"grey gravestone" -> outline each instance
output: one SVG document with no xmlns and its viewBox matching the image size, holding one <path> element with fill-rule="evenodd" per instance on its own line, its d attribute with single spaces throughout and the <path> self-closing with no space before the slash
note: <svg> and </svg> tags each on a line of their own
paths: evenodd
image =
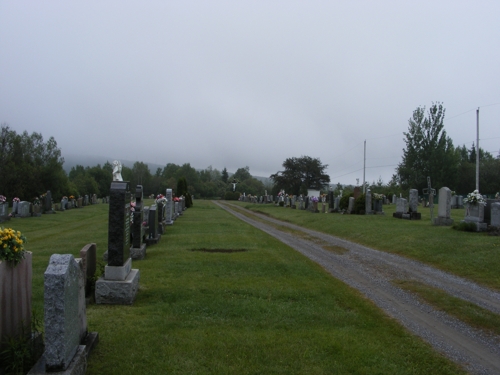
<svg viewBox="0 0 500 375">
<path fill-rule="evenodd" d="M 435 189 L 431 187 L 431 181 L 430 176 L 427 176 L 427 181 L 428 187 L 423 189 L 423 194 L 428 194 L 429 200 L 430 218 L 432 224 L 434 221 L 434 197 L 436 193 Z"/>
<path fill-rule="evenodd" d="M 180 202 L 176 201 L 174 203 L 174 219 L 176 219 L 179 215 L 179 203 Z"/>
<path fill-rule="evenodd" d="M 53 254 L 50 259 L 49 265 L 44 275 L 44 293 L 45 351 L 44 355 L 46 363 L 46 371 L 63 371 L 67 369 L 77 351 L 80 341 L 80 325 L 78 313 L 79 305 L 79 276 L 80 270 L 75 260 L 71 254 L 60 255 L 58 254 Z"/>
<path fill-rule="evenodd" d="M 418 210 L 418 190 L 416 189 L 410 189 L 409 200 L 409 212 L 417 212 Z"/>
<path fill-rule="evenodd" d="M 143 220 L 144 222 L 145 220 L 147 228 L 149 225 L 149 206 L 144 206 L 143 211 Z"/>
<path fill-rule="evenodd" d="M 500 202 L 495 202 L 491 204 L 491 221 L 490 225 L 497 228 L 500 228 Z"/>
<path fill-rule="evenodd" d="M 464 208 L 463 200 L 463 196 L 462 195 L 458 195 L 460 196 L 457 196 L 457 208 Z"/>
<path fill-rule="evenodd" d="M 31 217 L 30 208 L 30 202 L 24 201 L 20 201 L 18 207 L 18 216 L 22 218 Z"/>
<path fill-rule="evenodd" d="M 451 191 L 448 187 L 443 187 L 439 190 L 438 213 L 438 217 L 434 219 L 433 225 L 443 225 L 447 226 L 452 225 L 454 221 L 451 217 Z"/>
<path fill-rule="evenodd" d="M 396 196 L 397 195 L 393 194 L 392 199 L 392 204 L 396 204 Z"/>
<path fill-rule="evenodd" d="M 452 195 L 451 200 L 451 208 L 454 209 L 458 208 L 458 196 L 454 195 Z"/>
<path fill-rule="evenodd" d="M 0 222 L 10 220 L 10 218 L 8 210 L 8 203 L 2 203 L 4 204 L 0 204 Z"/>
<path fill-rule="evenodd" d="M 17 215 L 18 211 L 18 203 L 20 202 L 13 201 L 12 210 L 12 214 L 13 216 Z"/>
<path fill-rule="evenodd" d="M 396 203 L 396 212 L 399 213 L 407 213 L 408 209 L 407 204 L 407 200 L 404 198 L 397 198 Z"/>
<path fill-rule="evenodd" d="M 368 188 L 365 197 L 365 214 L 372 214 L 372 196 L 370 188 L 369 190 Z"/>
<path fill-rule="evenodd" d="M 157 203 L 158 229 L 157 228 L 159 235 L 164 234 L 164 203 L 160 201 L 160 202 Z"/>
<path fill-rule="evenodd" d="M 487 224 L 484 220 L 485 212 L 485 206 L 482 204 L 472 204 L 466 203 L 466 209 L 465 218 L 462 222 L 471 223 L 476 223 L 476 231 L 483 231 L 487 229 Z"/>
<path fill-rule="evenodd" d="M 83 206 L 88 206 L 89 204 L 89 196 L 87 195 L 84 196 Z"/>
<path fill-rule="evenodd" d="M 355 198 L 353 197 L 349 197 L 349 199 L 347 213 L 351 214 L 352 213 L 354 208 L 354 204 Z"/>
<path fill-rule="evenodd" d="M 338 212 L 339 211 L 340 197 L 335 197 L 334 200 L 334 212 Z"/>
<path fill-rule="evenodd" d="M 173 202 L 172 189 L 166 189 L 166 201 L 167 199 L 166 206 L 166 210 L 165 221 L 167 225 L 173 225 L 172 215 L 173 213 Z"/>
</svg>

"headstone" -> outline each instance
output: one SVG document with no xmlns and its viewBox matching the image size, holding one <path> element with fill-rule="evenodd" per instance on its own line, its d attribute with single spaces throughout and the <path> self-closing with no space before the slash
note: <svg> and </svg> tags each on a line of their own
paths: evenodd
<svg viewBox="0 0 500 375">
<path fill-rule="evenodd" d="M 354 208 L 354 204 L 355 198 L 353 197 L 349 197 L 349 199 L 347 213 L 351 214 L 353 212 Z"/>
<path fill-rule="evenodd" d="M 172 189 L 166 189 L 166 210 L 165 221 L 167 225 L 173 225 L 172 214 L 173 216 L 173 204 Z"/>
<path fill-rule="evenodd" d="M 6 202 L 4 203 L 0 203 L 0 222 L 10 220 L 9 212 L 8 207 L 8 203 Z"/>
<path fill-rule="evenodd" d="M 416 189 L 410 189 L 409 200 L 409 211 L 410 213 L 419 211 L 418 210 L 418 190 Z"/>
<path fill-rule="evenodd" d="M 12 212 L 11 212 L 13 216 L 17 215 L 18 211 L 18 205 L 19 201 L 13 201 L 12 210 Z"/>
<path fill-rule="evenodd" d="M 175 212 L 174 216 L 176 219 L 179 215 L 179 203 L 180 202 L 176 201 L 174 203 L 174 214 Z"/>
<path fill-rule="evenodd" d="M 367 189 L 365 197 L 365 214 L 372 214 L 372 197 L 371 190 L 369 189 Z"/>
<path fill-rule="evenodd" d="M 26 201 L 20 201 L 18 207 L 18 216 L 22 218 L 32 217 L 31 216 L 30 209 L 31 203 Z"/>
<path fill-rule="evenodd" d="M 43 201 L 44 209 L 44 213 L 49 214 L 54 212 L 52 208 L 52 196 L 50 190 L 48 190 L 44 198 L 44 203 Z"/>
<path fill-rule="evenodd" d="M 114 181 L 111 183 L 110 194 L 108 228 L 108 264 L 105 268 L 104 277 L 101 277 L 96 283 L 96 304 L 132 304 L 137 293 L 140 275 L 139 270 L 135 269 L 131 269 L 132 263 L 130 256 L 130 193 L 128 187 L 128 182 L 122 181 Z"/>
<path fill-rule="evenodd" d="M 82 267 L 85 278 L 84 280 L 85 296 L 90 299 L 91 287 L 91 280 L 95 277 L 97 260 L 97 251 L 95 243 L 91 243 L 83 247 L 80 251 L 80 257 L 82 261 Z"/>
<path fill-rule="evenodd" d="M 23 325 L 28 328 L 27 331 L 31 335 L 32 273 L 32 252 L 26 252 L 25 257 L 15 268 L 5 261 L 0 260 L 0 354 L 3 350 L 3 344 L 7 337 L 20 337 Z"/>
<path fill-rule="evenodd" d="M 88 206 L 89 204 L 89 196 L 87 195 L 84 196 L 83 206 Z"/>
<path fill-rule="evenodd" d="M 451 200 L 451 208 L 454 209 L 458 208 L 458 196 L 456 195 L 452 195 Z"/>
<path fill-rule="evenodd" d="M 396 212 L 399 213 L 407 213 L 408 209 L 407 200 L 404 198 L 397 198 L 396 203 Z"/>
<path fill-rule="evenodd" d="M 61 211 L 65 211 L 66 210 L 67 198 L 65 198 L 63 197 L 60 202 L 60 209 Z"/>
<path fill-rule="evenodd" d="M 460 209 L 464 208 L 463 197 L 462 195 L 458 195 L 457 198 L 457 208 L 461 208 Z"/>
<path fill-rule="evenodd" d="M 396 198 L 397 198 L 395 194 L 393 194 L 392 199 L 392 204 L 396 204 Z"/>
<path fill-rule="evenodd" d="M 434 219 L 433 225 L 444 225 L 448 226 L 453 224 L 454 220 L 451 217 L 451 191 L 448 187 L 443 187 L 439 190 L 438 213 L 438 217 Z"/>
<path fill-rule="evenodd" d="M 491 204 L 491 221 L 490 225 L 497 228 L 500 228 L 500 202 L 495 202 Z"/>
<path fill-rule="evenodd" d="M 149 213 L 149 230 L 148 237 L 146 241 L 148 246 L 153 244 L 157 244 L 161 238 L 161 234 L 158 233 L 158 223 L 157 204 L 152 204 L 154 205 L 150 206 Z"/>
<path fill-rule="evenodd" d="M 338 212 L 339 210 L 340 201 L 340 197 L 335 197 L 334 200 L 334 212 Z"/>
<path fill-rule="evenodd" d="M 157 228 L 159 235 L 164 234 L 164 205 L 165 207 L 164 202 L 160 201 L 157 204 L 158 225 L 158 230 Z"/>
<path fill-rule="evenodd" d="M 435 189 L 431 187 L 431 181 L 430 176 L 427 176 L 427 181 L 428 187 L 423 189 L 423 194 L 428 194 L 429 199 L 429 203 L 430 215 L 431 223 L 434 223 L 434 197 L 436 193 Z"/>
<path fill-rule="evenodd" d="M 143 211 L 143 221 L 146 222 L 146 227 L 149 227 L 149 206 L 144 206 Z"/>
<path fill-rule="evenodd" d="M 80 341 L 80 325 L 78 313 L 79 303 L 79 268 L 75 260 L 71 254 L 59 255 L 61 254 L 53 254 L 50 259 L 48 267 L 44 274 L 44 302 L 45 350 L 44 355 L 47 371 L 63 371 L 67 369 L 77 351 Z"/>
<path fill-rule="evenodd" d="M 143 241 L 144 232 L 143 219 L 144 214 L 142 205 L 143 195 L 143 189 L 142 185 L 137 185 L 136 189 L 135 198 L 136 203 L 135 207 L 135 211 L 133 212 L 132 235 L 132 246 L 130 250 L 131 254 L 131 258 L 134 260 L 141 260 L 145 258 L 146 252 L 146 245 Z M 148 212 L 149 215 L 149 209 Z"/>
<path fill-rule="evenodd" d="M 82 208 L 83 206 L 83 198 L 81 197 L 80 196 L 77 200 L 77 206 L 78 208 Z"/>
</svg>

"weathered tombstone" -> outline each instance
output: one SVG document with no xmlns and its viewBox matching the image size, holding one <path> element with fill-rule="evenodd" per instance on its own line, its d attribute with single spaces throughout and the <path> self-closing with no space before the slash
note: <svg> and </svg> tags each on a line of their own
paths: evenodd
<svg viewBox="0 0 500 375">
<path fill-rule="evenodd" d="M 13 216 L 17 215 L 18 211 L 18 206 L 19 200 L 17 201 L 13 201 L 12 208 L 12 216 Z"/>
<path fill-rule="evenodd" d="M 91 295 L 91 281 L 95 276 L 96 270 L 97 254 L 96 243 L 92 243 L 84 246 L 80 251 L 80 257 L 82 261 L 82 266 L 83 272 L 85 276 L 84 284 L 85 288 L 85 297 L 90 299 Z"/>
<path fill-rule="evenodd" d="M 395 194 L 393 194 L 392 199 L 392 204 L 396 204 L 396 198 L 397 198 Z"/>
<path fill-rule="evenodd" d="M 479 203 L 466 203 L 466 207 L 465 218 L 462 222 L 472 223 L 476 223 L 476 231 L 483 231 L 487 229 L 487 224 L 484 219 L 485 219 L 485 213 L 486 205 Z"/>
<path fill-rule="evenodd" d="M 25 258 L 15 267 L 4 261 L 0 260 L 0 353 L 4 350 L 2 345 L 7 337 L 19 337 L 23 331 L 23 327 L 27 328 L 24 332 L 31 335 L 31 325 L 32 283 L 32 252 L 25 252 Z"/>
<path fill-rule="evenodd" d="M 66 208 L 67 204 L 67 198 L 65 197 L 64 196 L 61 200 L 61 211 L 65 211 L 67 207 Z"/>
<path fill-rule="evenodd" d="M 86 195 L 85 194 L 83 204 L 84 206 L 88 206 L 89 204 L 89 197 L 90 196 Z"/>
<path fill-rule="evenodd" d="M 173 202 L 172 189 L 166 189 L 166 212 L 165 219 L 166 225 L 173 225 L 173 221 L 172 217 L 173 213 Z"/>
<path fill-rule="evenodd" d="M 335 197 L 334 200 L 334 212 L 338 212 L 339 210 L 340 201 L 340 197 Z"/>
<path fill-rule="evenodd" d="M 464 196 L 461 195 L 457 196 L 457 208 L 464 208 L 463 197 Z"/>
<path fill-rule="evenodd" d="M 77 200 L 77 206 L 78 208 L 82 208 L 83 206 L 83 198 L 81 197 L 80 196 Z"/>
<path fill-rule="evenodd" d="M 6 202 L 4 203 L 0 203 L 0 222 L 10 220 L 10 218 L 8 210 L 8 203 Z"/>
<path fill-rule="evenodd" d="M 437 225 L 446 226 L 452 225 L 454 221 L 451 217 L 451 191 L 448 187 L 443 187 L 439 190 L 438 213 L 438 217 L 434 219 L 433 225 Z"/>
<path fill-rule="evenodd" d="M 175 201 L 174 206 L 174 210 L 175 216 L 174 216 L 175 218 L 179 217 L 180 206 L 178 201 Z"/>
<path fill-rule="evenodd" d="M 86 360 L 84 350 L 79 350 L 80 339 L 79 300 L 79 276 L 80 270 L 75 260 L 71 254 L 53 254 L 50 259 L 49 265 L 44 274 L 44 301 L 45 350 L 44 354 L 46 371 L 65 371 L 75 355 L 84 357 L 76 361 L 86 368 Z"/>
<path fill-rule="evenodd" d="M 410 219 L 416 220 L 420 220 L 421 218 L 421 213 L 418 212 L 418 190 L 416 189 L 410 189 L 409 206 L 409 211 Z"/>
<path fill-rule="evenodd" d="M 115 181 L 111 182 L 109 209 L 108 232 L 108 264 L 105 268 L 105 274 L 96 283 L 96 304 L 132 304 L 137 293 L 140 275 L 139 270 L 131 268 L 132 262 L 130 255 L 130 193 L 128 187 L 128 182 L 122 181 Z"/>
<path fill-rule="evenodd" d="M 495 202 L 491 204 L 491 220 L 490 225 L 493 227 L 500 228 L 500 202 Z"/>
<path fill-rule="evenodd" d="M 136 201 L 135 210 L 133 213 L 132 234 L 132 246 L 130 250 L 132 260 L 141 260 L 145 258 L 146 252 L 146 245 L 143 241 L 144 232 L 143 219 L 143 214 L 144 214 L 142 206 L 143 194 L 143 189 L 142 185 L 137 185 L 135 197 Z M 148 212 L 149 215 L 149 209 Z"/>
<path fill-rule="evenodd" d="M 22 218 L 32 217 L 31 216 L 30 209 L 31 203 L 26 201 L 20 201 L 18 207 L 18 216 Z"/>
<path fill-rule="evenodd" d="M 371 190 L 369 189 L 367 189 L 365 197 L 365 214 L 372 214 L 372 197 Z"/>
<path fill-rule="evenodd" d="M 353 212 L 354 208 L 354 204 L 355 198 L 353 197 L 349 197 L 349 199 L 347 213 L 351 214 Z"/>
<path fill-rule="evenodd" d="M 402 219 L 403 218 L 409 218 L 407 200 L 403 198 L 396 198 L 396 209 L 394 213 L 393 212 L 393 217 L 396 218 Z M 402 216 L 405 215 L 405 217 Z"/>
<path fill-rule="evenodd" d="M 451 200 L 451 208 L 454 209 L 458 208 L 458 196 L 456 195 L 452 195 Z"/>
<path fill-rule="evenodd" d="M 54 213 L 52 206 L 52 196 L 50 190 L 48 190 L 44 198 L 43 205 L 45 215 L 46 214 L 50 214 Z"/>
<path fill-rule="evenodd" d="M 153 244 L 157 244 L 161 238 L 161 234 L 158 233 L 158 221 L 157 206 L 158 205 L 154 204 L 149 208 L 149 230 L 148 237 L 146 240 L 148 246 Z"/>
</svg>

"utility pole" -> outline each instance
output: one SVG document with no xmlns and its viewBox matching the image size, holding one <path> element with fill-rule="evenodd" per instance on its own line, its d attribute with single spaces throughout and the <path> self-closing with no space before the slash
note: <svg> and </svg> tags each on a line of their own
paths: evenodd
<svg viewBox="0 0 500 375">
<path fill-rule="evenodd" d="M 365 194 L 365 188 L 366 190 L 365 183 L 365 177 L 366 161 L 366 139 L 364 142 L 364 159 L 363 176 L 363 194 Z"/>
<path fill-rule="evenodd" d="M 479 193 L 479 106 L 476 112 L 477 116 L 476 117 L 477 128 L 476 135 L 476 189 Z"/>
</svg>

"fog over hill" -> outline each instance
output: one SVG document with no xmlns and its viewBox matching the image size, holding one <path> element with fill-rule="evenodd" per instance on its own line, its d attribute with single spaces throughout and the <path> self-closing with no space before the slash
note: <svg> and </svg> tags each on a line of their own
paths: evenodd
<svg viewBox="0 0 500 375">
<path fill-rule="evenodd" d="M 64 162 L 63 168 L 69 175 L 70 169 L 78 165 L 82 165 L 84 167 L 91 167 L 95 166 L 99 164 L 102 166 L 107 162 L 112 163 L 115 159 L 115 158 L 103 156 L 91 155 L 63 154 Z M 158 168 L 163 169 L 166 164 L 163 165 L 149 162 L 143 162 L 147 164 L 151 174 L 154 174 Z M 255 178 L 261 181 L 266 185 L 271 183 L 270 177 L 256 176 L 251 175 Z M 124 160 L 119 159 L 122 165 L 132 168 L 136 161 Z M 237 171 L 228 171 L 229 176 L 233 175 Z M 191 166 L 199 171 L 205 168 L 196 168 L 195 166 Z M 215 169 L 222 171 L 223 167 L 219 168 L 213 167 Z"/>
</svg>

